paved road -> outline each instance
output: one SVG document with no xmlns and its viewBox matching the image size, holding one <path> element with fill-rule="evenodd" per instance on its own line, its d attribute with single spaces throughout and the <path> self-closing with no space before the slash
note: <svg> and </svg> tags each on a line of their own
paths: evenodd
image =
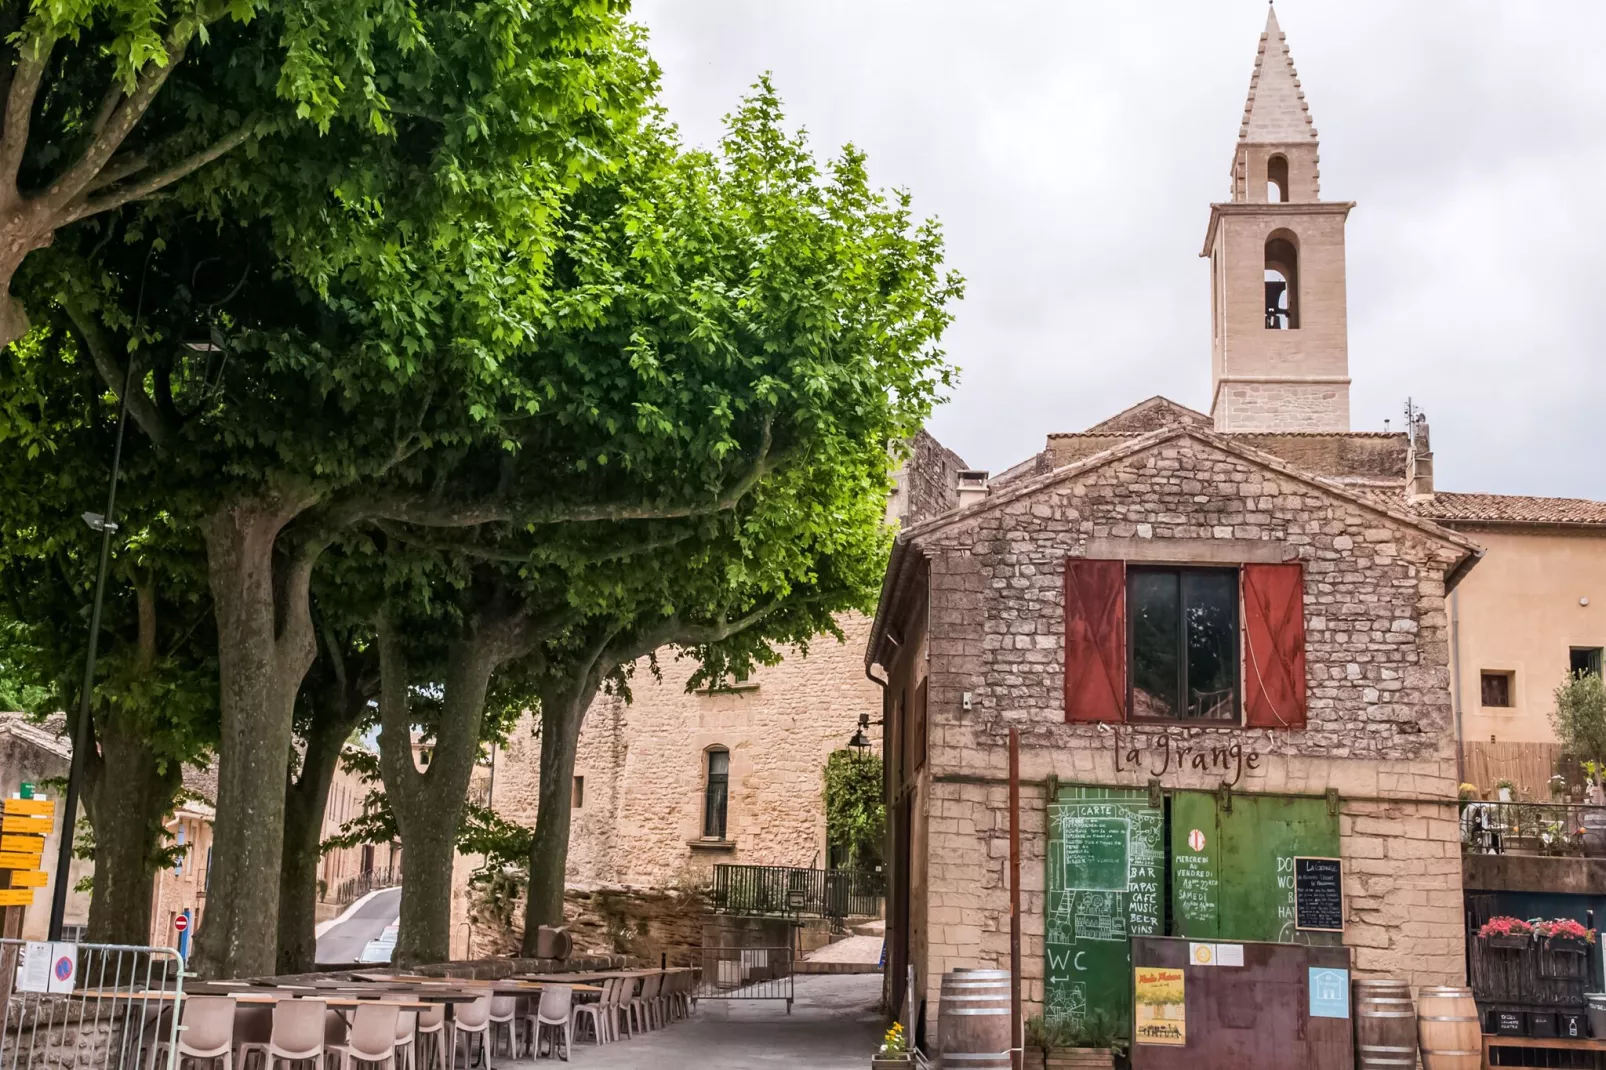
<svg viewBox="0 0 1606 1070">
<path fill-rule="evenodd" d="M 392 888 L 378 892 L 365 902 L 348 918 L 332 926 L 317 938 L 316 957 L 319 963 L 352 963 L 358 961 L 365 946 L 383 933 L 387 926 L 395 923 L 399 916 L 400 888 Z"/>
<path fill-rule="evenodd" d="M 744 1002 L 700 1001 L 695 1017 L 650 1034 L 599 1047 L 586 1043 L 578 1044 L 569 1065 L 586 1070 L 764 1070 L 769 1067 L 790 1070 L 865 1070 L 882 1034 L 882 1019 L 876 1008 L 881 992 L 881 975 L 800 976 L 796 979 L 794 1011 L 788 1017 L 784 1004 L 753 1001 Z M 512 1062 L 498 1057 L 495 1067 L 548 1067 L 564 1065 L 552 1060 Z"/>
</svg>

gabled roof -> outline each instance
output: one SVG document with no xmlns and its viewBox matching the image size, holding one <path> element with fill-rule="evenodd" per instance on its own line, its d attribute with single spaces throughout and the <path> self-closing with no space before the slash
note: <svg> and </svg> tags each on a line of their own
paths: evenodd
<svg viewBox="0 0 1606 1070">
<path fill-rule="evenodd" d="M 1476 493 L 1438 492 L 1431 497 L 1411 504 L 1412 511 L 1419 515 L 1447 523 L 1463 523 L 1606 526 L 1606 502 L 1583 499 Z"/>
<path fill-rule="evenodd" d="M 1174 440 L 1188 438 L 1338 498 L 1461 550 L 1464 555 L 1452 571 L 1459 572 L 1484 552 L 1478 543 L 1462 534 L 1407 509 L 1403 501 L 1393 500 L 1302 471 L 1273 455 L 1248 446 L 1233 437 L 1202 428 L 1174 426 L 1123 439 L 1118 444 L 1099 453 L 1033 478 L 1019 480 L 998 489 L 980 501 L 909 527 L 897 536 L 886 572 L 866 654 L 866 665 L 873 664 L 885 629 L 889 602 L 918 555 L 911 553 L 911 547 L 920 540 L 955 524 L 966 522 L 1011 503 Z"/>
<path fill-rule="evenodd" d="M 1269 8 L 1265 30 L 1262 35 L 1243 115 L 1239 138 L 1240 142 L 1283 143 L 1317 139 L 1317 135 L 1285 37 L 1277 21 L 1274 8 Z"/>
<path fill-rule="evenodd" d="M 1117 433 L 1145 433 L 1164 427 L 1182 425 L 1210 428 L 1213 424 L 1209 416 L 1160 395 L 1156 395 L 1126 409 L 1121 412 L 1086 429 L 1082 434 Z M 1050 439 L 1059 436 L 1051 434 Z"/>
</svg>

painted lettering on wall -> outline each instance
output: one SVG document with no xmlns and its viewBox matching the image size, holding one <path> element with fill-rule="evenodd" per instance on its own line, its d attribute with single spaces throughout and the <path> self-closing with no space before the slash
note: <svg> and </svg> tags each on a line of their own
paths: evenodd
<svg viewBox="0 0 1606 1070">
<path fill-rule="evenodd" d="M 1130 734 L 1124 738 L 1117 728 L 1113 734 L 1117 773 L 1136 769 L 1156 778 L 1186 770 L 1220 775 L 1228 786 L 1234 786 L 1246 775 L 1262 775 L 1260 752 L 1246 749 L 1238 739 L 1227 740 L 1220 736 L 1192 736 L 1165 731 L 1157 735 L 1138 736 Z"/>
</svg>

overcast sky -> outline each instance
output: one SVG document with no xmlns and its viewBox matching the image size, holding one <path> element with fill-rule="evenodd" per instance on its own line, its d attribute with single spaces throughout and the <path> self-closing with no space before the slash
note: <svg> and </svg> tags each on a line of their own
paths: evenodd
<svg viewBox="0 0 1606 1070">
<path fill-rule="evenodd" d="M 761 72 L 772 71 L 792 121 L 827 155 L 849 140 L 866 151 L 877 183 L 911 189 L 918 209 L 945 225 L 949 261 L 969 282 L 945 345 L 963 377 L 930 429 L 974 466 L 1000 470 L 1041 448 L 1047 432 L 1079 430 L 1155 392 L 1207 410 L 1210 390 L 1208 264 L 1198 257 L 1212 200 L 1222 200 L 1266 5 L 1256 0 L 1020 0 L 1006 5 L 949 0 L 636 0 L 664 75 L 664 99 L 690 144 L 713 145 L 725 115 Z M 1352 427 L 1398 430 L 1407 396 L 1431 418 L 1438 488 L 1606 498 L 1606 383 L 1600 289 L 1606 280 L 1606 5 L 1594 0 L 1420 0 L 1284 0 L 1277 7 L 1320 137 L 1323 198 L 1358 202 L 1347 223 Z"/>
</svg>

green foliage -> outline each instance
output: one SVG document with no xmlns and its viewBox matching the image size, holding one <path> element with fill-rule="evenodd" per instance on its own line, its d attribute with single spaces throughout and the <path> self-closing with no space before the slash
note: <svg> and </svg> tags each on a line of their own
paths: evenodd
<svg viewBox="0 0 1606 1070">
<path fill-rule="evenodd" d="M 1122 1038 L 1123 1029 L 1107 1014 L 1101 1011 L 1095 1011 L 1076 1018 L 1060 1018 L 1046 1019 L 1040 1015 L 1029 1017 L 1025 1023 L 1024 1041 L 1026 1048 L 1040 1050 L 1045 1054 L 1074 1049 L 1112 1050 L 1119 1054 L 1125 1050 L 1125 1042 Z"/>
<path fill-rule="evenodd" d="M 851 750 L 838 750 L 829 756 L 826 765 L 824 794 L 828 842 L 833 846 L 847 847 L 850 868 L 869 869 L 881 862 L 885 831 L 885 807 L 883 793 L 883 762 L 878 754 L 866 754 L 861 757 Z"/>
<path fill-rule="evenodd" d="M 1570 675 L 1554 692 L 1555 707 L 1552 713 L 1552 722 L 1563 751 L 1578 761 L 1600 763 L 1606 760 L 1606 684 L 1600 674 L 1579 672 Z"/>
</svg>

